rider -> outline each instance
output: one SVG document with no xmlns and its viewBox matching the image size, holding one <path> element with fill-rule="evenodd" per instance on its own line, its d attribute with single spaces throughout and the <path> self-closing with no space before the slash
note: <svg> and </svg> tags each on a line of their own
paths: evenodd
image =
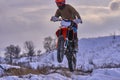
<svg viewBox="0 0 120 80">
<path fill-rule="evenodd" d="M 56 4 L 58 8 L 55 14 L 56 15 L 51 17 L 51 21 L 55 21 L 54 22 L 58 20 L 60 16 L 62 19 L 73 20 L 75 22 L 73 26 L 74 36 L 75 42 L 76 44 L 75 49 L 78 50 L 78 44 L 77 31 L 77 27 L 78 25 L 76 24 L 82 23 L 82 22 L 81 18 L 79 14 L 71 5 L 67 4 L 65 4 L 65 0 L 55 0 Z"/>
</svg>

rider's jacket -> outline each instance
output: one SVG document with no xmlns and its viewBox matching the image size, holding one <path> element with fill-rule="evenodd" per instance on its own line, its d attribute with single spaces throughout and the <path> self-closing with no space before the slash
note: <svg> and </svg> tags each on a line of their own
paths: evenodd
<svg viewBox="0 0 120 80">
<path fill-rule="evenodd" d="M 61 19 L 65 19 L 72 20 L 76 19 L 76 17 L 80 19 L 80 15 L 79 14 L 71 5 L 68 4 L 67 3 L 63 9 L 57 9 L 56 13 L 55 14 L 56 17 L 60 17 L 59 16 L 63 18 Z"/>
</svg>

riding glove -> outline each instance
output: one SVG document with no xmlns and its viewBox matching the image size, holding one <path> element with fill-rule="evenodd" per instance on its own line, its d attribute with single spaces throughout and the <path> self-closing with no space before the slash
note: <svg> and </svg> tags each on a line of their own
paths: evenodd
<svg viewBox="0 0 120 80">
<path fill-rule="evenodd" d="M 55 21 L 54 22 L 59 20 L 59 18 L 54 16 L 52 16 L 51 19 L 51 21 Z"/>
<path fill-rule="evenodd" d="M 80 19 L 77 19 L 73 20 L 76 24 L 82 23 L 82 20 Z"/>
</svg>

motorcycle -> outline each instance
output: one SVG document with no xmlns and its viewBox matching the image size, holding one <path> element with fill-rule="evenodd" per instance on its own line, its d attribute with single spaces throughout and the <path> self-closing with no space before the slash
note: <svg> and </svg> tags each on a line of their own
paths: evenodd
<svg viewBox="0 0 120 80">
<path fill-rule="evenodd" d="M 72 29 L 74 24 L 76 24 L 71 20 L 59 20 L 57 21 L 61 21 L 61 26 L 60 27 L 56 32 L 57 38 L 58 36 L 57 49 L 57 59 L 60 64 L 63 60 L 64 55 L 66 55 L 66 57 L 68 61 L 68 66 L 70 71 L 73 72 L 75 70 L 76 66 L 76 55 L 75 46 L 74 33 L 73 29 Z"/>
</svg>

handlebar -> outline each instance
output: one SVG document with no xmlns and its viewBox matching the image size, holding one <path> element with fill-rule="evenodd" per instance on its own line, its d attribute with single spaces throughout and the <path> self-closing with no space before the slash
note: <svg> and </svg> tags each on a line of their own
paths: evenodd
<svg viewBox="0 0 120 80">
<path fill-rule="evenodd" d="M 82 25 L 82 20 L 80 19 L 76 19 L 72 20 L 59 18 L 54 16 L 52 16 L 50 20 L 50 21 L 57 22 L 55 21 L 60 21 L 64 20 L 65 21 L 69 21 L 73 22 L 77 24 L 81 23 Z"/>
<path fill-rule="evenodd" d="M 73 20 L 64 19 L 53 16 L 53 18 L 52 16 L 50 20 L 54 22 L 61 21 L 61 25 L 60 28 L 65 27 L 72 28 L 73 26 L 74 25 L 78 23 L 76 23 L 78 21 L 77 19 L 76 22 L 75 22 L 75 20 Z"/>
</svg>

